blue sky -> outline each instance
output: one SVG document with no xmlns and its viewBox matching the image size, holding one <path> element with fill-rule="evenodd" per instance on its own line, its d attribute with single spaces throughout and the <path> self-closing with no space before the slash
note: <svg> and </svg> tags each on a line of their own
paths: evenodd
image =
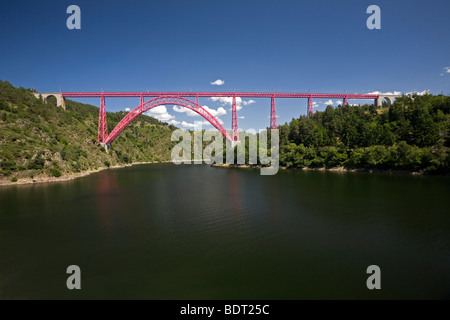
<svg viewBox="0 0 450 320">
<path fill-rule="evenodd" d="M 363 0 L 271 1 L 228 0 L 140 1 L 40 1 L 6 0 L 0 2 L 0 79 L 9 81 L 16 86 L 30 87 L 42 92 L 55 91 L 144 91 L 234 91 L 325 92 L 333 93 L 404 92 L 428 90 L 434 93 L 450 94 L 450 63 L 449 20 L 450 0 L 411 0 L 367 1 Z M 239 126 L 244 129 L 252 128 L 261 129 L 269 125 L 270 99 L 255 99 L 252 104 L 247 102 L 239 112 Z M 306 112 L 307 100 L 277 99 L 278 123 L 284 123 Z M 225 101 L 214 101 L 204 98 L 199 103 L 218 111 L 226 129 L 231 126 L 230 105 Z M 367 7 L 376 3 L 381 9 L 381 30 L 370 30 L 366 27 Z M 81 8 L 81 30 L 67 30 L 67 7 L 73 3 Z M 201 120 L 167 106 L 162 118 L 185 124 Z M 139 99 L 111 99 L 106 100 L 107 111 L 114 111 L 137 107 Z M 316 100 L 316 110 L 324 110 L 327 100 Z M 99 105 L 98 99 L 78 99 L 83 102 Z M 221 78 L 225 83 L 219 87 L 210 84 Z"/>
</svg>

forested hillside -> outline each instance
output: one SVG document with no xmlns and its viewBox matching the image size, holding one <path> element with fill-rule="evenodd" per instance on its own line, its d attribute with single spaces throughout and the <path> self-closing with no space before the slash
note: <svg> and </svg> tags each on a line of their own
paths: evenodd
<svg viewBox="0 0 450 320">
<path fill-rule="evenodd" d="M 310 117 L 303 116 L 279 127 L 280 137 L 280 165 L 289 168 L 333 168 L 340 167 L 355 169 L 409 171 L 431 174 L 445 174 L 450 172 L 450 97 L 441 95 L 416 95 L 399 97 L 393 105 L 378 108 L 373 105 L 328 107 L 322 112 L 316 112 Z M 176 128 L 144 115 L 139 116 L 130 126 L 125 129 L 113 143 L 112 148 L 107 154 L 97 141 L 98 108 L 66 99 L 66 111 L 56 105 L 55 99 L 47 103 L 35 98 L 30 89 L 16 88 L 7 82 L 0 80 L 0 183 L 7 181 L 14 182 L 46 177 L 56 178 L 100 168 L 136 162 L 169 161 L 175 142 L 171 142 L 171 134 Z M 125 112 L 107 113 L 107 120 L 109 131 L 124 117 Z"/>
<path fill-rule="evenodd" d="M 66 111 L 56 105 L 56 101 L 51 100 L 47 103 L 35 98 L 30 89 L 16 88 L 5 81 L 0 81 L 0 180 L 17 181 L 23 179 L 33 179 L 37 177 L 58 177 L 73 173 L 97 169 L 101 167 L 145 161 L 164 161 L 169 160 L 173 144 L 171 140 L 171 133 L 176 128 L 144 115 L 139 116 L 129 127 L 125 129 L 113 143 L 112 148 L 107 154 L 97 141 L 98 113 L 98 108 L 66 99 Z M 107 119 L 109 131 L 122 119 L 126 112 L 107 113 Z"/>
<path fill-rule="evenodd" d="M 303 168 L 338 167 L 389 170 L 401 170 L 428 173 L 448 173 L 450 166 L 450 97 L 441 95 L 414 95 L 399 97 L 391 107 L 385 105 L 379 109 L 375 105 L 327 107 L 324 112 L 316 112 L 310 117 L 302 116 L 298 119 L 294 119 L 288 124 L 280 125 L 280 165 L 290 168 Z"/>
</svg>

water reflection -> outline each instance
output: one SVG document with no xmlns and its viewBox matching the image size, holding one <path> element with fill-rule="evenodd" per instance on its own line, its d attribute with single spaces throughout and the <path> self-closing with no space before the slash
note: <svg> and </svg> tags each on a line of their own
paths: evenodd
<svg viewBox="0 0 450 320">
<path fill-rule="evenodd" d="M 215 169 L 208 166 L 160 164 L 108 170 L 66 183 L 0 189 L 0 298 L 52 298 L 71 297 L 65 286 L 65 267 L 75 261 L 85 268 L 85 287 L 79 295 L 83 298 L 213 299 L 373 298 L 374 294 L 365 288 L 365 269 L 370 264 L 378 264 L 383 269 L 382 286 L 389 289 L 376 293 L 378 298 L 447 298 L 450 286 L 450 197 L 449 178 L 326 173 L 322 172 L 280 172 L 274 176 L 260 176 L 259 170 Z"/>
<path fill-rule="evenodd" d="M 232 205 L 233 212 L 236 216 L 240 214 L 242 209 L 241 206 L 239 187 L 240 186 L 238 172 L 235 170 L 230 170 L 228 173 L 229 181 L 228 185 L 230 198 Z"/>
<path fill-rule="evenodd" d="M 114 210 L 119 210 L 120 212 L 123 207 L 123 197 L 119 196 L 121 191 L 117 183 L 116 172 L 111 172 L 106 174 L 102 173 L 98 174 L 95 178 L 95 196 L 96 206 L 98 211 L 101 224 L 104 229 L 109 230 L 112 225 L 112 215 Z"/>
</svg>

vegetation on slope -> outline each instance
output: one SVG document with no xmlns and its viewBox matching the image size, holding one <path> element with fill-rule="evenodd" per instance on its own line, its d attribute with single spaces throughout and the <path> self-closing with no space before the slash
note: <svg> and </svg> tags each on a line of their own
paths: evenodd
<svg viewBox="0 0 450 320">
<path fill-rule="evenodd" d="M 176 128 L 144 115 L 140 116 L 121 133 L 113 143 L 112 148 L 107 154 L 97 141 L 98 113 L 98 108 L 66 99 L 66 111 L 56 105 L 56 98 L 46 103 L 35 97 L 29 89 L 17 88 L 5 81 L 0 81 L 0 179 L 8 179 L 12 181 L 23 178 L 31 178 L 43 175 L 57 177 L 67 174 L 97 169 L 101 167 L 126 164 L 134 162 L 161 161 L 170 160 L 171 149 L 174 144 L 171 140 L 171 133 Z M 109 131 L 124 117 L 125 111 L 115 113 L 107 113 L 107 119 Z"/>
<path fill-rule="evenodd" d="M 416 95 L 399 97 L 393 105 L 378 108 L 373 105 L 328 107 L 322 112 L 317 112 L 310 117 L 303 116 L 279 127 L 280 137 L 280 165 L 289 168 L 327 168 L 340 167 L 362 169 L 399 170 L 441 174 L 450 172 L 450 96 Z M 171 134 L 176 128 L 144 115 L 140 116 L 118 136 L 108 154 L 97 141 L 98 107 L 67 100 L 66 111 L 56 105 L 55 99 L 47 103 L 35 98 L 30 89 L 16 88 L 7 82 L 0 81 L 0 180 L 28 179 L 40 176 L 58 177 L 64 175 L 134 162 L 163 161 L 170 160 L 172 148 L 177 142 L 171 142 Z M 125 112 L 106 113 L 109 131 L 125 116 Z M 210 143 L 202 142 L 203 148 Z M 248 145 L 245 151 L 248 160 Z"/>
<path fill-rule="evenodd" d="M 290 168 L 308 168 L 335 167 L 412 171 L 427 173 L 448 173 L 450 169 L 450 97 L 441 95 L 415 95 L 399 97 L 391 107 L 385 106 L 378 108 L 374 105 L 327 107 L 325 111 L 316 113 L 310 117 L 303 116 L 279 127 L 280 133 L 280 165 Z"/>
<path fill-rule="evenodd" d="M 405 172 L 418 172 L 428 174 L 446 174 L 450 172 L 450 97 L 441 95 L 435 96 L 427 94 L 399 97 L 392 106 L 383 105 L 379 108 L 373 105 L 327 107 L 325 111 L 314 113 L 311 117 L 303 116 L 279 127 L 279 166 L 290 168 L 337 168 Z M 244 136 L 241 131 L 240 136 L 241 145 L 234 150 L 234 163 L 238 163 L 238 155 L 241 151 L 246 164 L 261 165 L 260 159 L 255 163 L 249 163 L 249 140 L 244 141 Z M 260 146 L 258 141 L 256 149 L 267 148 L 267 154 L 270 154 L 270 129 L 267 133 L 268 140 L 267 146 Z M 223 162 L 226 163 L 226 144 L 223 143 Z M 241 149 L 245 142 L 244 150 Z"/>
</svg>

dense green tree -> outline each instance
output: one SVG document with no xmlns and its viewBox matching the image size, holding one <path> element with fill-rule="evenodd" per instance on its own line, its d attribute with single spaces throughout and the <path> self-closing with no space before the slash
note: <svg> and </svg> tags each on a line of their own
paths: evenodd
<svg viewBox="0 0 450 320">
<path fill-rule="evenodd" d="M 109 153 L 104 150 L 97 141 L 98 108 L 93 106 L 66 99 L 66 110 L 56 106 L 56 99 L 48 99 L 46 103 L 33 95 L 32 90 L 23 88 L 16 88 L 6 81 L 0 81 L 0 180 L 3 176 L 12 175 L 21 179 L 44 174 L 50 176 L 58 176 L 74 172 L 96 169 L 103 166 L 107 163 L 114 165 L 129 163 L 133 161 L 155 161 L 170 160 L 171 147 L 175 144 L 169 139 L 174 128 L 146 115 L 141 115 L 122 132 L 114 142 Z M 108 132 L 125 116 L 125 112 L 111 113 L 107 112 Z M 121 154 L 118 158 L 116 151 Z"/>
<path fill-rule="evenodd" d="M 317 112 L 310 117 L 303 116 L 279 127 L 280 133 L 281 153 L 280 157 L 281 165 L 294 168 L 309 167 L 337 167 L 342 166 L 350 168 L 385 169 L 420 171 L 428 173 L 442 173 L 449 172 L 450 122 L 450 97 L 441 95 L 435 96 L 427 94 L 421 95 L 401 96 L 390 106 L 384 105 L 380 109 L 373 105 L 328 107 L 322 112 Z"/>
</svg>

